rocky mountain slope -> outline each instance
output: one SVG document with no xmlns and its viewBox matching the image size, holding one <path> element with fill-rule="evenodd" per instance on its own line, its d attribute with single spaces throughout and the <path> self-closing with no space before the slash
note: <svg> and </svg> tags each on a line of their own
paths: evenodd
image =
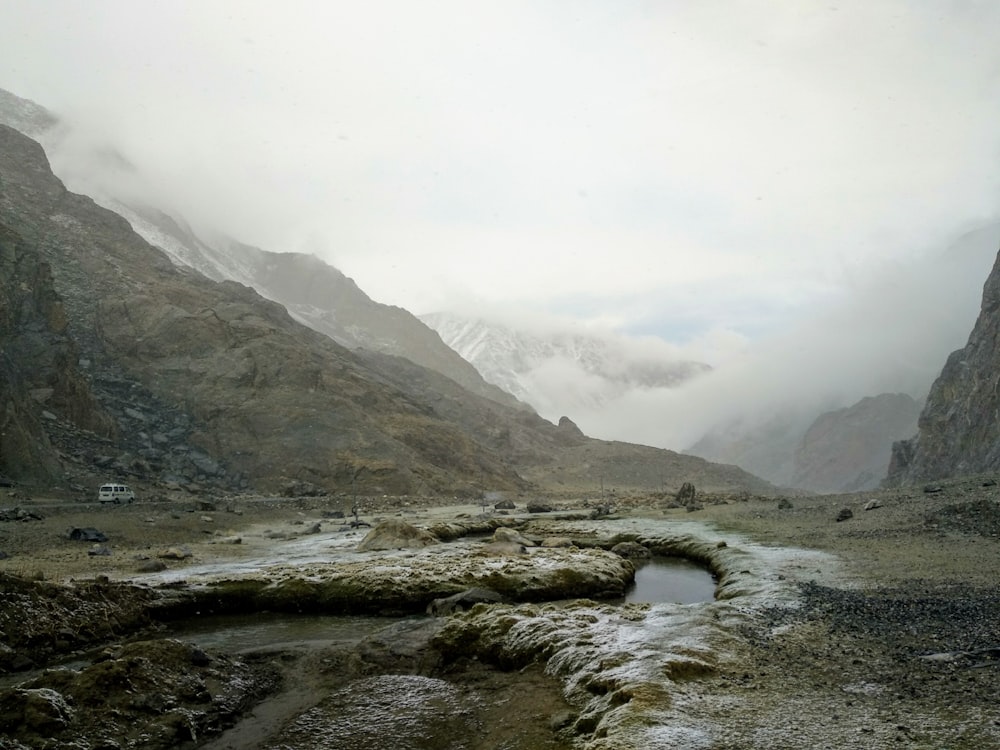
<svg viewBox="0 0 1000 750">
<path fill-rule="evenodd" d="M 1000 367 L 1000 254 L 984 285 L 980 314 L 965 346 L 949 356 L 940 375 L 932 386 L 918 423 L 918 432 L 913 438 L 894 443 L 889 480 L 895 484 L 924 481 L 1000 470 Z"/>
<path fill-rule="evenodd" d="M 251 287 L 265 297 L 283 305 L 294 318 L 351 349 L 359 347 L 405 357 L 448 376 L 475 393 L 507 405 L 524 407 L 512 395 L 485 381 L 474 367 L 441 341 L 439 336 L 407 310 L 373 301 L 349 277 L 311 254 L 269 252 L 212 231 L 201 236 L 176 211 L 148 204 L 142 196 L 154 194 L 144 177 L 124 156 L 110 149 L 69 155 L 67 143 L 73 136 L 72 129 L 44 108 L 0 88 L 0 121 L 41 142 L 52 160 L 69 163 L 82 190 L 101 205 L 124 217 L 136 232 L 154 246 L 162 249 L 175 264 L 192 268 L 215 281 L 232 280 Z"/>
<path fill-rule="evenodd" d="M 55 291 L 49 265 L 27 247 L 21 237 L 7 226 L 0 224 L 0 384 L 0 467 L 17 467 L 17 474 L 23 480 L 46 482 L 59 478 L 60 467 L 45 423 L 56 421 L 53 412 L 64 414 L 70 422 L 88 430 L 98 437 L 110 437 L 115 432 L 112 420 L 100 410 L 77 366 L 77 348 L 67 332 L 68 323 L 65 310 Z"/>
<path fill-rule="evenodd" d="M 877 489 L 886 476 L 893 442 L 901 436 L 912 434 L 922 405 L 909 395 L 897 393 L 868 397 L 849 407 L 821 414 L 806 432 L 796 452 L 792 486 L 822 493 L 840 493 Z"/>
<path fill-rule="evenodd" d="M 87 388 L 63 389 L 74 396 L 43 403 L 23 396 L 35 389 L 32 360 L 11 344 L 25 329 L 15 316 L 2 341 L 9 382 L 25 382 L 13 397 L 31 414 L 9 422 L 27 436 L 40 425 L 49 441 L 38 440 L 32 447 L 60 466 L 63 480 L 85 485 L 113 473 L 145 481 L 275 490 L 294 482 L 329 490 L 397 493 L 476 492 L 488 489 L 524 491 L 534 487 L 569 488 L 548 477 L 569 463 L 582 486 L 595 487 L 605 474 L 577 464 L 581 450 L 593 452 L 593 464 L 608 463 L 607 481 L 623 486 L 642 486 L 634 467 L 645 466 L 667 486 L 694 479 L 704 486 L 765 492 L 773 488 L 745 472 L 665 451 L 589 440 L 568 424 L 557 426 L 522 408 L 507 406 L 467 391 L 453 380 L 403 358 L 370 351 L 351 351 L 295 320 L 283 307 L 234 281 L 216 282 L 193 270 L 177 267 L 162 251 L 149 245 L 119 216 L 66 189 L 51 172 L 41 146 L 14 130 L 0 125 L 0 219 L 25 261 L 51 269 L 53 298 L 65 309 L 65 329 L 55 320 L 53 332 L 65 331 L 75 353 L 65 358 L 67 378 L 78 370 Z M 27 467 L 6 451 L 0 458 L 0 473 L 25 478 Z M 91 393 L 96 405 L 86 408 Z"/>
<path fill-rule="evenodd" d="M 472 318 L 448 312 L 421 315 L 421 320 L 434 329 L 449 346 L 474 365 L 484 378 L 532 406 L 542 414 L 553 418 L 601 406 L 632 389 L 674 387 L 709 370 L 709 366 L 702 363 L 668 358 L 660 352 L 640 351 L 638 346 L 627 346 L 624 340 L 581 332 L 555 330 L 536 332 L 481 318 Z"/>
</svg>

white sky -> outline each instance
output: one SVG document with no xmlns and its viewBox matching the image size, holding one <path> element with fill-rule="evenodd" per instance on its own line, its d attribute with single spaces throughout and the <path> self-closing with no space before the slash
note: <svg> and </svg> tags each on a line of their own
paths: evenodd
<svg viewBox="0 0 1000 750">
<path fill-rule="evenodd" d="M 96 142 L 114 144 L 188 214 L 265 249 L 315 252 L 349 275 L 373 298 L 420 313 L 441 309 L 496 307 L 559 313 L 683 341 L 741 342 L 778 331 L 825 301 L 836 300 L 886 264 L 916 262 L 967 229 L 997 216 L 1000 205 L 1000 2 L 701 0 L 647 2 L 620 0 L 277 2 L 0 0 L 0 86 L 84 124 Z"/>
</svg>

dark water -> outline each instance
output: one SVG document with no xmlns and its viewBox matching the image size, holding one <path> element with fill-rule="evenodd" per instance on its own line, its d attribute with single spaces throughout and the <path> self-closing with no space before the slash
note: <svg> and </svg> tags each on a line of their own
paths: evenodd
<svg viewBox="0 0 1000 750">
<path fill-rule="evenodd" d="M 683 558 L 671 557 L 655 557 L 637 568 L 634 584 L 627 593 L 624 602 L 635 602 L 662 603 L 666 602 L 686 604 L 713 601 L 715 592 L 716 582 L 714 576 L 702 566 Z"/>
<path fill-rule="evenodd" d="M 259 613 L 245 615 L 209 616 L 186 620 L 174 624 L 169 635 L 206 649 L 234 653 L 295 643 L 314 643 L 326 645 L 357 643 L 377 630 L 404 619 L 366 616 L 294 615 L 279 613 Z"/>
</svg>

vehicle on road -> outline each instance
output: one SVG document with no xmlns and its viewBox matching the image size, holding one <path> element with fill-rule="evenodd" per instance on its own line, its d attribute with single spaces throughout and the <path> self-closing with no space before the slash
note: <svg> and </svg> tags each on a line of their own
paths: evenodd
<svg viewBox="0 0 1000 750">
<path fill-rule="evenodd" d="M 134 493 L 127 485 L 115 483 L 110 483 L 102 485 L 99 489 L 98 500 L 104 504 L 111 504 L 132 503 L 135 499 Z"/>
</svg>

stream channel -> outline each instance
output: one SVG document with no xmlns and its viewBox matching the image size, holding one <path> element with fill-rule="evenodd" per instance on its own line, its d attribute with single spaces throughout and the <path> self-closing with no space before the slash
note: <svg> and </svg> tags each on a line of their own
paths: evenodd
<svg viewBox="0 0 1000 750">
<path fill-rule="evenodd" d="M 572 745 L 553 731 L 566 723 L 573 711 L 563 698 L 560 682 L 544 674 L 544 665 L 536 665 L 514 672 L 504 672 L 476 662 L 439 677 L 420 674 L 375 674 L 347 680 L 337 674 L 338 660 L 368 638 L 390 640 L 410 628 L 417 630 L 427 617 L 318 616 L 263 613 L 251 616 L 204 617 L 174 624 L 169 635 L 208 650 L 233 654 L 266 651 L 286 651 L 299 655 L 289 689 L 257 706 L 251 715 L 204 747 L 213 750 L 248 748 L 263 750 L 368 750 L 391 748 L 395 750 L 568 750 Z M 621 602 L 637 602 L 690 604 L 713 600 L 716 580 L 703 567 L 682 558 L 654 558 L 638 565 L 635 583 Z"/>
</svg>

